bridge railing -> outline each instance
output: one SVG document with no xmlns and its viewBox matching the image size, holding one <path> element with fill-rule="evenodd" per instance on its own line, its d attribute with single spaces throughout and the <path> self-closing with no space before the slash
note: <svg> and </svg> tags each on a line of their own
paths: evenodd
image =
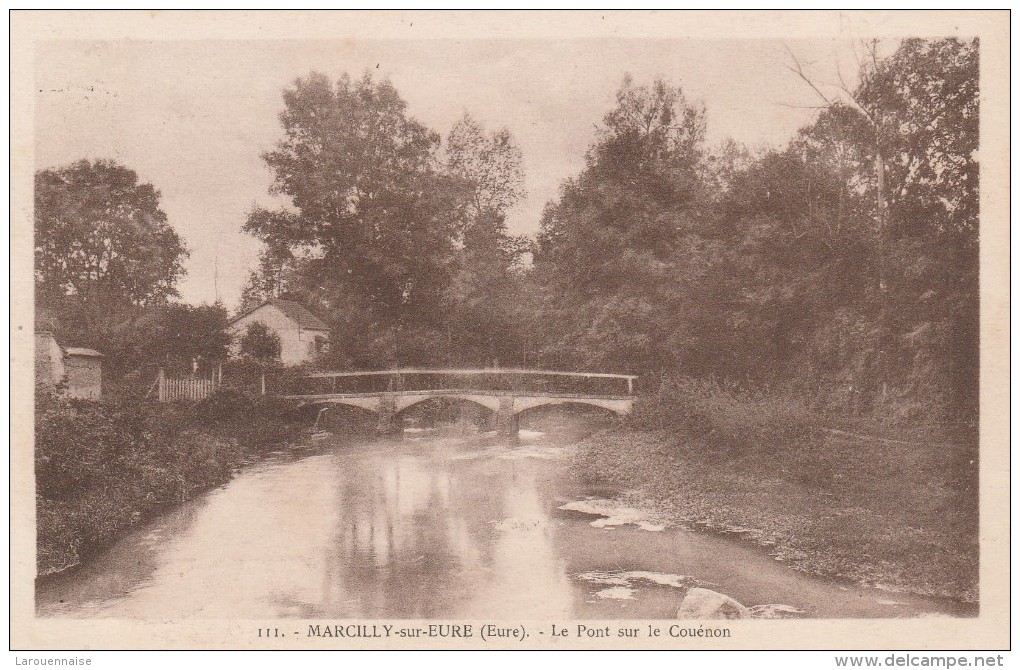
<svg viewBox="0 0 1020 670">
<path fill-rule="evenodd" d="M 467 390 L 516 393 L 544 393 L 626 397 L 634 394 L 634 375 L 517 369 L 395 369 L 393 370 L 346 372 L 319 372 L 306 375 L 293 393 L 304 395 L 337 394 L 356 394 L 403 391 L 448 390 Z"/>
</svg>

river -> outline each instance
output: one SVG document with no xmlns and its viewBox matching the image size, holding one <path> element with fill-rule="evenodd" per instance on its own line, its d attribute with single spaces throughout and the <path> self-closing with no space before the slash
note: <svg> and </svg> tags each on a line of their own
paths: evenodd
<svg viewBox="0 0 1020 670">
<path fill-rule="evenodd" d="M 848 617 L 975 616 L 974 606 L 822 580 L 793 570 L 745 542 L 712 534 L 663 528 L 626 509 L 595 515 L 606 492 L 585 490 L 571 475 L 566 459 L 570 446 L 540 433 L 524 431 L 516 443 L 501 442 L 489 434 L 451 435 L 406 431 L 402 439 L 349 441 L 327 439 L 279 453 L 238 473 L 231 481 L 131 531 L 83 566 L 40 580 L 35 593 L 38 615 L 61 617 L 117 617 L 164 621 L 193 618 L 395 618 L 602 619 L 671 618 L 688 587 L 697 585 L 720 591 L 751 607 L 757 617 Z"/>
</svg>

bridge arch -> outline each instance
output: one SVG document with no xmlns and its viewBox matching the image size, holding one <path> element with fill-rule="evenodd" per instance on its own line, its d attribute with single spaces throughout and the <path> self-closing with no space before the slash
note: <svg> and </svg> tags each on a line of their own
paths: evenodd
<svg viewBox="0 0 1020 670">
<path fill-rule="evenodd" d="M 535 408 L 554 405 L 583 405 L 592 406 L 607 410 L 619 416 L 624 416 L 630 413 L 633 405 L 633 400 L 629 398 L 625 399 L 605 398 L 583 398 L 547 397 L 524 397 L 515 399 L 513 410 L 513 414 L 518 417 L 523 413 Z"/>
<path fill-rule="evenodd" d="M 398 396 L 395 400 L 395 415 L 399 414 L 405 410 L 427 401 L 440 399 L 466 401 L 483 407 L 493 412 L 498 412 L 500 405 L 499 396 L 450 393 L 437 394 L 408 395 Z"/>
<path fill-rule="evenodd" d="M 306 403 L 305 406 L 324 407 L 331 405 L 341 405 L 371 412 L 377 414 L 380 412 L 380 403 L 379 398 L 373 397 L 351 397 L 347 398 L 325 398 L 312 400 Z"/>
</svg>

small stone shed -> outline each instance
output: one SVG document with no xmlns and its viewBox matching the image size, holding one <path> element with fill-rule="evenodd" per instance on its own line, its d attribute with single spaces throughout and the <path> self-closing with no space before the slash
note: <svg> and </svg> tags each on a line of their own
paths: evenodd
<svg viewBox="0 0 1020 670">
<path fill-rule="evenodd" d="M 102 354 L 92 349 L 77 347 L 60 347 L 51 331 L 35 331 L 35 371 L 37 387 L 53 392 L 61 387 L 63 396 L 72 398 L 99 399 L 102 394 Z"/>
<path fill-rule="evenodd" d="M 67 380 L 67 385 L 65 394 L 67 397 L 87 399 L 97 399 L 101 397 L 102 391 L 102 354 L 92 349 L 76 347 L 66 347 L 64 361 Z"/>
</svg>

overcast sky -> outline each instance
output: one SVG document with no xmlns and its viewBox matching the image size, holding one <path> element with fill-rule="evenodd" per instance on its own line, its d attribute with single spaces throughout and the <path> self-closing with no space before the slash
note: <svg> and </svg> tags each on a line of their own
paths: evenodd
<svg viewBox="0 0 1020 670">
<path fill-rule="evenodd" d="M 660 76 L 706 104 L 709 144 L 732 138 L 744 144 L 781 146 L 816 113 L 814 94 L 787 69 L 790 48 L 820 81 L 837 82 L 837 62 L 844 79 L 853 82 L 857 71 L 850 41 L 702 40 L 484 40 L 362 41 L 66 41 L 45 43 L 36 53 L 36 168 L 58 167 L 84 157 L 118 159 L 161 190 L 163 208 L 191 251 L 179 292 L 188 303 L 211 302 L 217 295 L 213 279 L 218 258 L 218 296 L 230 308 L 235 307 L 248 272 L 257 262 L 259 243 L 239 231 L 253 204 L 273 204 L 267 192 L 272 177 L 259 157 L 280 135 L 281 90 L 314 69 L 335 78 L 347 71 L 356 77 L 366 70 L 391 80 L 407 103 L 409 114 L 444 135 L 466 110 L 488 129 L 508 127 L 523 150 L 528 196 L 510 216 L 513 233 L 536 233 L 543 204 L 556 197 L 560 182 L 583 168 L 583 157 L 626 72 L 640 85 Z"/>
</svg>

